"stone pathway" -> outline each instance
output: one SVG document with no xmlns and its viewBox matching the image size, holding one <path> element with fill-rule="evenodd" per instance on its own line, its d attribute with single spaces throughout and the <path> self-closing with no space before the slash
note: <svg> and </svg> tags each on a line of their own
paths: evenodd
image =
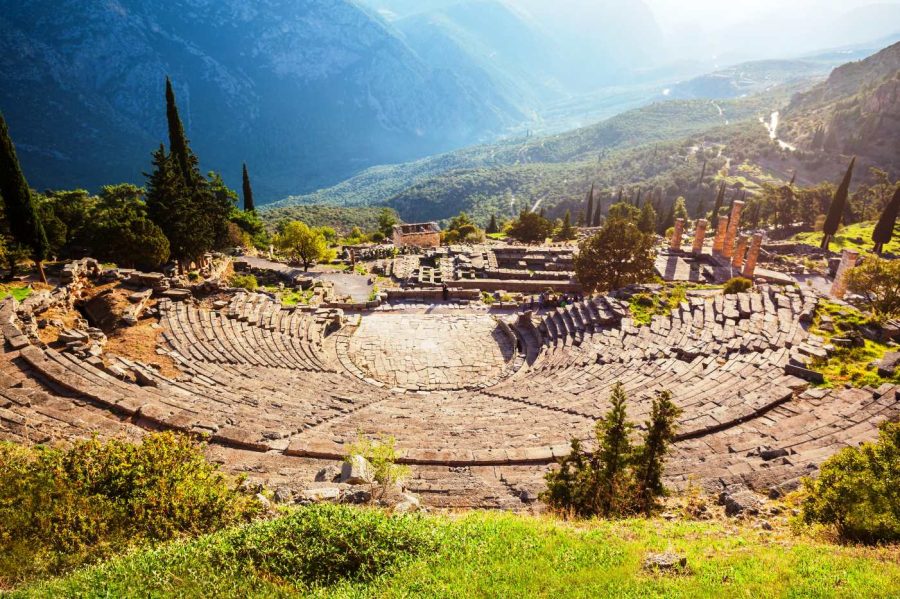
<svg viewBox="0 0 900 599">
<path fill-rule="evenodd" d="M 476 314 L 377 314 L 363 319 L 360 327 L 351 338 L 348 352 L 352 362 L 370 377 L 392 388 L 411 390 L 457 389 L 476 386 L 481 382 L 496 379 L 515 352 L 514 342 L 491 316 Z"/>
</svg>

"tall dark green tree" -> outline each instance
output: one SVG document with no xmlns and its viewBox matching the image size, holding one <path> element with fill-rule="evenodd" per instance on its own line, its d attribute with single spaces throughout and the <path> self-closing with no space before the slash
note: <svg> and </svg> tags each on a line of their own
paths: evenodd
<svg viewBox="0 0 900 599">
<path fill-rule="evenodd" d="M 246 163 L 243 163 L 243 193 L 244 211 L 251 212 L 255 210 L 254 198 Z"/>
<path fill-rule="evenodd" d="M 896 189 L 892 199 L 883 211 L 877 223 L 872 235 L 873 242 L 875 243 L 874 252 L 879 255 L 883 254 L 884 246 L 890 242 L 893 237 L 894 230 L 897 218 L 900 213 L 900 185 Z"/>
<path fill-rule="evenodd" d="M 487 234 L 496 234 L 500 232 L 496 217 L 497 216 L 492 214 L 488 227 L 486 231 Z"/>
<path fill-rule="evenodd" d="M 594 212 L 592 222 L 589 224 L 593 227 L 600 227 L 602 220 L 603 200 L 601 195 L 597 200 L 596 206 Z"/>
<path fill-rule="evenodd" d="M 675 437 L 676 421 L 682 411 L 673 403 L 670 391 L 661 391 L 653 400 L 650 419 L 646 424 L 646 437 L 644 443 L 635 453 L 635 474 L 637 486 L 636 497 L 639 511 L 649 513 L 656 505 L 656 498 L 665 495 L 665 488 L 663 484 L 663 476 L 664 458 Z"/>
<path fill-rule="evenodd" d="M 598 450 L 598 457 L 602 467 L 599 473 L 601 495 L 600 502 L 602 513 L 609 513 L 615 510 L 613 503 L 618 497 L 626 496 L 629 490 L 622 487 L 627 484 L 626 469 L 632 459 L 633 450 L 630 440 L 630 435 L 633 425 L 627 421 L 626 408 L 627 398 L 622 384 L 618 382 L 614 385 L 610 399 L 611 408 L 607 416 L 597 422 L 597 436 L 600 443 Z"/>
<path fill-rule="evenodd" d="M 844 214 L 852 178 L 852 174 L 856 158 L 854 157 L 851 162 L 838 189 L 835 193 L 823 226 L 823 237 L 821 248 L 827 250 L 829 249 L 832 238 L 837 232 Z"/>
<path fill-rule="evenodd" d="M 29 248 L 31 256 L 38 268 L 42 282 L 46 283 L 46 277 L 43 270 L 42 263 L 47 257 L 49 246 L 48 240 L 34 203 L 30 189 L 20 166 L 15 149 L 4 118 L 0 113 L 0 194 L 3 200 L 10 233 L 15 242 Z M 14 273 L 15 264 L 11 264 L 11 277 Z"/>
<path fill-rule="evenodd" d="M 594 184 L 592 183 L 590 190 L 588 193 L 587 200 L 586 211 L 584 217 L 583 222 L 585 226 L 590 227 L 592 224 L 594 212 Z"/>
<path fill-rule="evenodd" d="M 194 174 L 199 175 L 199 171 L 195 172 L 197 162 L 190 149 L 189 145 L 179 113 L 171 80 L 167 76 L 166 81 L 166 94 L 167 118 L 170 147 L 170 151 L 178 166 L 186 186 L 191 189 L 195 183 Z"/>
<path fill-rule="evenodd" d="M 719 187 L 711 217 L 713 224 L 717 226 L 717 217 L 718 217 L 724 202 L 726 187 L 724 181 Z"/>
</svg>

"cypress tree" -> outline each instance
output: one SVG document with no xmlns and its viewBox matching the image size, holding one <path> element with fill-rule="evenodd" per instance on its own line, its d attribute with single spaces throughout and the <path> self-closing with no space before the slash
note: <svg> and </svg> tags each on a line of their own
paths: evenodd
<svg viewBox="0 0 900 599">
<path fill-rule="evenodd" d="M 591 226 L 594 212 L 594 184 L 592 183 L 587 199 L 587 204 L 586 211 L 583 222 L 585 226 L 589 227 Z"/>
<path fill-rule="evenodd" d="M 823 237 L 821 249 L 828 250 L 833 237 L 837 232 L 844 214 L 852 178 L 852 173 L 855 163 L 856 158 L 854 156 L 839 187 L 835 194 L 829 209 L 823 228 Z"/>
<path fill-rule="evenodd" d="M 167 119 L 171 153 L 177 164 L 186 186 L 191 189 L 195 183 L 194 176 L 194 170 L 196 161 L 193 157 L 178 110 L 171 81 L 167 76 L 166 86 Z"/>
<path fill-rule="evenodd" d="M 617 199 L 615 203 L 621 203 L 623 198 L 623 193 L 624 191 L 622 187 L 620 187 Z"/>
<path fill-rule="evenodd" d="M 714 206 L 711 217 L 714 224 L 721 210 L 724 200 L 726 188 L 724 181 L 720 186 L 717 194 Z"/>
<path fill-rule="evenodd" d="M 662 479 L 664 458 L 675 437 L 676 420 L 682 411 L 672 402 L 670 391 L 662 391 L 653 399 L 650 420 L 646 422 L 646 436 L 643 445 L 637 450 L 635 458 L 635 473 L 637 481 L 637 494 L 636 501 L 638 510 L 648 514 L 656 505 L 656 498 L 666 494 Z"/>
<path fill-rule="evenodd" d="M 704 160 L 702 168 L 700 177 L 698 183 L 698 190 L 702 189 L 702 184 L 705 177 L 705 175 L 707 167 L 707 160 Z"/>
<path fill-rule="evenodd" d="M 897 217 L 900 212 L 900 186 L 898 186 L 892 199 L 883 211 L 877 223 L 872 235 L 873 242 L 875 243 L 874 252 L 880 256 L 883 252 L 884 246 L 891 241 L 893 234 Z"/>
<path fill-rule="evenodd" d="M 639 208 L 642 195 L 642 190 L 643 189 L 639 188 L 637 194 L 634 204 L 634 206 Z"/>
<path fill-rule="evenodd" d="M 592 223 L 591 223 L 593 227 L 599 227 L 602 221 L 603 201 L 602 195 L 598 199 L 595 211 L 594 211 Z"/>
<path fill-rule="evenodd" d="M 252 189 L 246 163 L 243 163 L 243 189 L 244 211 L 249 212 L 255 211 L 255 207 Z"/>
<path fill-rule="evenodd" d="M 797 170 L 795 169 L 793 173 L 792 178 L 790 181 L 788 185 L 792 188 L 795 184 L 797 175 Z"/>
<path fill-rule="evenodd" d="M 490 234 L 494 234 L 499 233 L 499 228 L 497 223 L 496 216 L 492 214 L 486 233 Z"/>
<path fill-rule="evenodd" d="M 19 164 L 18 158 L 3 115 L 0 113 L 0 195 L 3 199 L 10 232 L 16 242 L 31 249 L 32 257 L 38 268 L 42 282 L 46 283 L 46 277 L 42 265 L 49 252 L 49 245 L 45 231 L 36 209 L 30 189 Z M 14 274 L 15 264 L 11 264 L 11 275 Z"/>
</svg>

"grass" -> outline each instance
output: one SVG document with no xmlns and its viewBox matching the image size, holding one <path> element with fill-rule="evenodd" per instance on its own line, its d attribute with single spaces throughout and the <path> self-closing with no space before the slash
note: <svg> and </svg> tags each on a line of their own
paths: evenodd
<svg viewBox="0 0 900 599">
<path fill-rule="evenodd" d="M 855 249 L 864 252 L 871 252 L 873 248 L 872 235 L 875 225 L 874 221 L 865 223 L 858 223 L 841 228 L 832 240 L 831 250 Z M 816 247 L 820 246 L 823 234 L 819 232 L 798 233 L 791 240 Z M 891 242 L 885 245 L 884 251 L 889 253 L 900 254 L 900 237 L 895 235 Z"/>
<path fill-rule="evenodd" d="M 866 339 L 860 347 L 847 347 L 837 346 L 827 359 L 814 360 L 810 366 L 825 377 L 824 387 L 833 387 L 849 384 L 855 387 L 869 386 L 877 387 L 884 383 L 900 383 L 900 372 L 889 379 L 881 376 L 877 373 L 877 364 L 892 348 L 885 344 Z M 831 343 L 834 338 L 840 338 L 856 334 L 860 328 L 869 324 L 869 319 L 866 315 L 851 307 L 824 301 L 820 303 L 811 331 Z M 833 320 L 834 332 L 821 329 L 825 315 Z"/>
<path fill-rule="evenodd" d="M 26 284 L 5 284 L 0 286 L 0 299 L 5 299 L 10 296 L 11 296 L 20 302 L 22 301 L 32 294 L 33 290 L 31 286 Z"/>
<path fill-rule="evenodd" d="M 308 305 L 314 294 L 312 289 L 307 290 L 286 288 L 281 290 L 277 287 L 269 286 L 264 288 L 269 292 L 277 294 L 283 306 L 291 307 L 299 305 Z"/>
<path fill-rule="evenodd" d="M 645 519 L 570 524 L 551 519 L 477 512 L 463 516 L 393 517 L 380 512 L 345 507 L 295 508 L 279 519 L 138 552 L 72 574 L 67 577 L 20 589 L 11 597 L 103 596 L 130 597 L 182 596 L 251 597 L 311 596 L 324 597 L 713 597 L 891 597 L 900 594 L 900 569 L 896 548 L 867 549 L 834 545 L 813 539 L 723 524 Z M 640 565 L 648 552 L 675 551 L 688 557 L 688 571 L 673 576 L 645 573 Z"/>
<path fill-rule="evenodd" d="M 650 325 L 653 317 L 659 315 L 667 315 L 682 302 L 686 299 L 686 289 L 684 285 L 666 286 L 659 293 L 639 293 L 630 298 L 629 305 L 633 320 L 638 325 Z"/>
</svg>

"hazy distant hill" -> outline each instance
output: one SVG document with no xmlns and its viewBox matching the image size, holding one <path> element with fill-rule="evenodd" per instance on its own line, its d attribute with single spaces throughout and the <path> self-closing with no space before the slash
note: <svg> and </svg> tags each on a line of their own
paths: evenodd
<svg viewBox="0 0 900 599">
<path fill-rule="evenodd" d="M 830 153 L 857 155 L 891 170 L 900 171 L 900 82 L 900 42 L 864 60 L 843 65 L 834 70 L 826 81 L 795 97 L 784 112 L 784 133 L 803 147 L 815 151 L 823 150 Z"/>
<path fill-rule="evenodd" d="M 230 184 L 238 185 L 242 160 L 249 163 L 258 195 L 262 201 L 334 183 L 372 164 L 401 161 L 477 142 L 522 117 L 489 82 L 463 78 L 448 69 L 434 68 L 421 59 L 389 24 L 349 0 L 270 0 L 260 3 L 237 0 L 111 0 L 103 2 L 84 0 L 0 0 L 0 108 L 8 119 L 30 182 L 37 187 L 92 187 L 121 180 L 140 181 L 151 152 L 165 137 L 164 76 L 173 76 L 187 130 L 204 168 L 221 170 Z"/>
</svg>

